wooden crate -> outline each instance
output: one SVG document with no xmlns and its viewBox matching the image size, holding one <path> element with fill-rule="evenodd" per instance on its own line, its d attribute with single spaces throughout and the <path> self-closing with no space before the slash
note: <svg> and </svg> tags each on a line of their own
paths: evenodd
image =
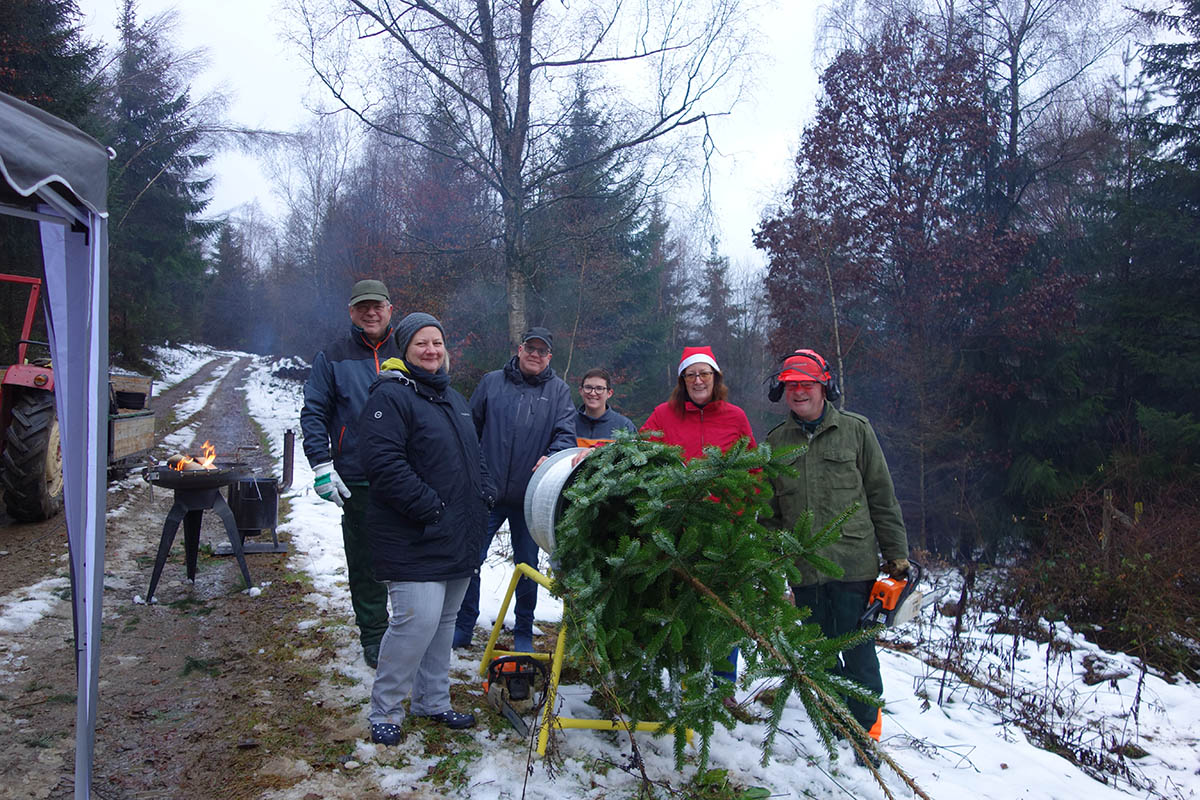
<svg viewBox="0 0 1200 800">
<path fill-rule="evenodd" d="M 152 393 L 152 377 L 128 373 L 110 373 L 110 383 L 119 409 L 139 410 L 149 407 L 149 399 Z"/>
<path fill-rule="evenodd" d="M 152 410 L 122 412 L 109 417 L 110 463 L 118 461 L 150 450 L 154 445 L 155 418 Z"/>
</svg>

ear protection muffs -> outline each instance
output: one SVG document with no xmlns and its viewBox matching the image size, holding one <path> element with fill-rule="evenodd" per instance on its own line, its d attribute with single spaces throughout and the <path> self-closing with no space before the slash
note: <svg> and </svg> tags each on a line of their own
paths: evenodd
<svg viewBox="0 0 1200 800">
<path fill-rule="evenodd" d="M 826 399 L 832 402 L 837 400 L 840 396 L 840 390 L 834 374 L 823 357 L 811 350 L 797 350 L 780 358 L 781 367 L 768 378 L 770 382 L 768 393 L 768 399 L 772 402 L 777 402 L 782 398 L 786 381 L 779 380 L 782 374 L 790 370 L 787 361 L 798 358 L 803 358 L 816 364 L 820 374 L 814 377 L 825 387 Z"/>
</svg>

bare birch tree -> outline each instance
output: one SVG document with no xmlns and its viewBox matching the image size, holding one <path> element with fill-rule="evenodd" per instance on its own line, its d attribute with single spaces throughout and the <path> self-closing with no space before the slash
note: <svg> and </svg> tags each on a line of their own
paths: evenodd
<svg viewBox="0 0 1200 800">
<path fill-rule="evenodd" d="M 544 187 L 565 169 L 553 144 L 555 130 L 564 124 L 564 98 L 575 90 L 574 77 L 582 72 L 605 86 L 614 133 L 608 151 L 595 155 L 599 161 L 618 153 L 647 153 L 655 145 L 694 131 L 707 144 L 709 117 L 726 112 L 740 93 L 736 63 L 748 48 L 742 29 L 741 0 L 650 0 L 640 3 L 580 0 L 566 4 L 541 0 L 347 0 L 334 3 L 296 0 L 297 37 L 316 75 L 339 103 L 375 130 L 460 161 L 486 182 L 497 201 L 493 244 L 504 252 L 509 337 L 515 342 L 527 324 L 526 293 L 532 257 L 524 237 L 526 221 L 539 202 Z M 456 142 L 433 141 L 420 121 L 433 113 L 453 122 Z"/>
</svg>

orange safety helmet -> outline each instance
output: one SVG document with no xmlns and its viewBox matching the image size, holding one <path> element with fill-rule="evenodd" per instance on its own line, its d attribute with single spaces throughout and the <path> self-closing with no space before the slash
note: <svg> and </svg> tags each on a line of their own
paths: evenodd
<svg viewBox="0 0 1200 800">
<path fill-rule="evenodd" d="M 780 369 L 770 376 L 771 384 L 768 395 L 771 402 L 777 402 L 782 397 L 785 383 L 790 382 L 813 381 L 823 384 L 827 400 L 836 401 L 840 395 L 838 384 L 827 362 L 820 354 L 810 349 L 799 349 L 783 357 Z"/>
</svg>

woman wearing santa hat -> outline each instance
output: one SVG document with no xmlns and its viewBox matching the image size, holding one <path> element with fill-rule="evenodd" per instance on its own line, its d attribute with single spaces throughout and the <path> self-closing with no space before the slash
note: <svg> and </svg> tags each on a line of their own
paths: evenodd
<svg viewBox="0 0 1200 800">
<path fill-rule="evenodd" d="M 657 406 L 640 431 L 660 431 L 663 435 L 650 438 L 681 447 L 685 461 L 704 456 L 703 447 L 715 446 L 723 452 L 741 439 L 748 438 L 751 448 L 757 445 L 746 414 L 741 408 L 727 400 L 728 392 L 711 347 L 688 347 L 683 350 L 678 369 L 678 380 L 669 400 Z M 714 671 L 716 675 L 732 682 L 736 680 L 737 649 L 729 656 L 730 666 L 729 671 Z M 727 698 L 726 705 L 737 706 L 732 698 Z"/>
<path fill-rule="evenodd" d="M 669 400 L 657 406 L 640 430 L 645 431 L 661 431 L 663 436 L 653 438 L 682 447 L 685 461 L 702 456 L 704 446 L 715 445 L 723 452 L 740 439 L 748 436 L 751 447 L 756 444 L 747 416 L 741 408 L 727 401 L 728 390 L 710 347 L 689 347 L 684 349 L 678 369 L 678 380 Z"/>
</svg>

